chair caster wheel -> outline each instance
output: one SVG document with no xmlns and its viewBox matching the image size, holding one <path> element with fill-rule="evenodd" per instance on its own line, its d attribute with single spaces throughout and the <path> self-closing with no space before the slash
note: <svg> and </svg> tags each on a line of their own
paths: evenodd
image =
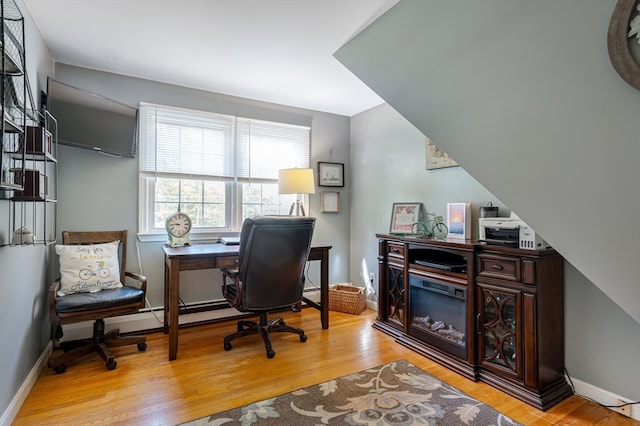
<svg viewBox="0 0 640 426">
<path fill-rule="evenodd" d="M 305 342 L 307 341 L 307 336 L 305 334 L 301 334 L 303 335 L 300 335 L 300 341 L 304 343 Z"/>
<path fill-rule="evenodd" d="M 147 348 L 147 344 L 145 343 L 141 343 L 137 344 L 138 351 L 142 352 L 146 350 Z"/>
<path fill-rule="evenodd" d="M 108 371 L 109 369 L 110 371 L 115 369 L 117 365 L 117 363 L 114 359 L 113 361 L 106 364 L 105 365 Z"/>
<path fill-rule="evenodd" d="M 232 346 L 230 342 L 224 342 L 224 350 L 226 351 L 230 351 L 232 348 Z"/>
<path fill-rule="evenodd" d="M 66 370 L 66 365 L 64 364 L 62 364 L 53 368 L 54 372 L 58 374 L 63 374 Z"/>
<path fill-rule="evenodd" d="M 270 359 L 274 357 L 275 355 L 275 351 L 274 351 L 270 349 L 271 350 L 267 350 L 267 357 Z"/>
</svg>

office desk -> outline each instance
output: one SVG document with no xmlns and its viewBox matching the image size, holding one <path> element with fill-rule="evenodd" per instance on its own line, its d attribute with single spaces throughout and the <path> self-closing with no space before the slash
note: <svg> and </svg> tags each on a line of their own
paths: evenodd
<svg viewBox="0 0 640 426">
<path fill-rule="evenodd" d="M 219 244 L 199 244 L 197 245 L 173 248 L 165 246 L 162 247 L 165 255 L 164 282 L 164 333 L 169 335 L 169 361 L 176 359 L 178 347 L 178 331 L 180 272 L 188 270 L 211 269 L 237 266 L 238 246 Z M 310 261 L 320 261 L 321 272 L 320 303 L 303 298 L 306 303 L 320 310 L 322 329 L 328 329 L 329 325 L 328 304 L 329 290 L 329 251 L 332 246 L 312 244 L 308 259 Z"/>
</svg>

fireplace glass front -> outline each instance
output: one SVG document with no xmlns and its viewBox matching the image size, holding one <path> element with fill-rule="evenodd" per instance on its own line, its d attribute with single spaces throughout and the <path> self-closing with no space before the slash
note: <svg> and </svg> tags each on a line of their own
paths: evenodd
<svg viewBox="0 0 640 426">
<path fill-rule="evenodd" d="M 457 357 L 466 360 L 467 356 L 466 344 L 467 340 L 466 296 L 467 288 L 430 278 L 409 274 L 410 310 L 409 334 L 414 337 Z"/>
</svg>

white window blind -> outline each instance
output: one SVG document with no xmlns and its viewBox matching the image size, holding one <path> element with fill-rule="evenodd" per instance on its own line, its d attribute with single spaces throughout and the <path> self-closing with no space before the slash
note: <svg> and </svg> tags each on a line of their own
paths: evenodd
<svg viewBox="0 0 640 426">
<path fill-rule="evenodd" d="M 248 181 L 253 179 L 264 180 L 277 180 L 279 169 L 295 167 L 309 167 L 310 145 L 310 127 L 278 123 L 150 104 L 142 103 L 140 107 L 140 174 L 168 177 L 177 176 L 187 178 Z"/>
</svg>

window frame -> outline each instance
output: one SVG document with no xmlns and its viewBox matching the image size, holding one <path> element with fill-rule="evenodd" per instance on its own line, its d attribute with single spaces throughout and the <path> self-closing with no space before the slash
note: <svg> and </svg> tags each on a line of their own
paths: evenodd
<svg viewBox="0 0 640 426">
<path fill-rule="evenodd" d="M 188 179 L 202 182 L 208 180 L 225 183 L 225 222 L 226 226 L 216 227 L 193 226 L 189 238 L 194 241 L 217 241 L 221 236 L 238 234 L 242 225 L 243 207 L 243 184 L 262 184 L 277 185 L 278 179 L 243 177 L 238 177 L 237 171 L 234 177 L 228 178 L 212 177 L 208 179 L 203 177 L 180 173 L 163 174 L 159 172 L 158 176 L 180 179 Z M 160 227 L 155 226 L 155 184 L 157 176 L 153 176 L 149 171 L 144 171 L 139 166 L 138 173 L 139 180 L 138 209 L 138 236 L 141 241 L 159 241 L 166 238 L 166 231 L 164 224 Z M 271 121 L 255 120 L 237 116 L 238 119 L 260 122 L 261 124 L 270 123 L 274 125 L 293 126 L 305 128 L 308 132 L 307 140 L 302 142 L 308 145 L 305 161 L 290 167 L 309 167 L 311 152 L 311 127 Z M 278 214 L 287 214 L 291 204 L 297 198 L 295 194 L 278 194 Z M 308 195 L 299 195 L 308 212 Z M 140 151 L 144 151 L 142 147 L 145 142 L 138 131 Z M 233 146 L 243 143 L 234 135 Z M 140 104 L 160 108 L 166 106 L 142 103 Z M 204 111 L 186 110 L 204 114 L 217 114 Z M 137 125 L 141 126 L 142 114 Z M 177 109 L 171 106 L 165 107 L 169 109 Z"/>
</svg>

